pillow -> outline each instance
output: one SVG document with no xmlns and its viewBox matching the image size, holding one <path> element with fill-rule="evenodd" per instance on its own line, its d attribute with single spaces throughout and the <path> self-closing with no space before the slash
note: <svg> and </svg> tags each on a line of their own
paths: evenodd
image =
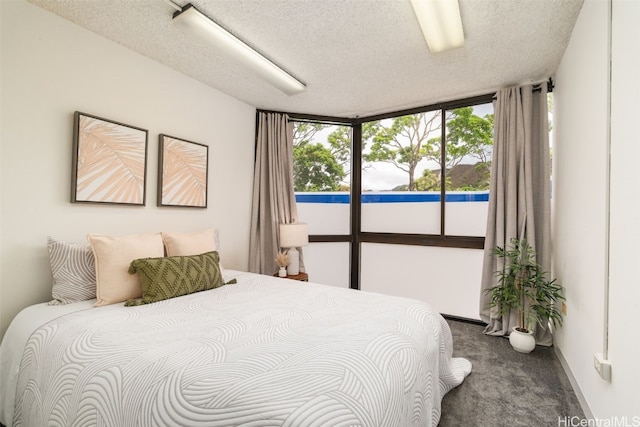
<svg viewBox="0 0 640 427">
<path fill-rule="evenodd" d="M 91 234 L 87 236 L 95 257 L 96 267 L 96 277 L 97 281 L 96 294 L 97 299 L 96 306 L 102 306 L 122 302 L 132 298 L 137 298 L 141 296 L 142 290 L 137 276 L 128 274 L 129 264 L 135 259 L 149 257 L 162 257 L 165 253 L 160 233 L 151 234 L 116 236 L 110 236 Z"/>
<path fill-rule="evenodd" d="M 47 236 L 47 243 L 50 265 L 53 279 L 52 290 L 52 299 L 48 305 L 62 305 L 96 298 L 96 284 L 95 259 L 90 245 L 83 243 L 65 243 Z"/>
<path fill-rule="evenodd" d="M 218 239 L 218 233 L 216 229 L 212 228 L 198 232 L 190 233 L 162 232 L 162 238 L 166 251 L 166 256 L 185 256 L 196 255 L 208 252 L 219 250 Z"/>
<path fill-rule="evenodd" d="M 212 251 L 220 251 L 219 230 L 213 228 L 202 231 L 190 233 L 163 232 L 162 236 L 167 256 L 183 256 L 196 255 Z M 223 265 L 219 261 L 219 267 L 223 275 L 226 275 Z"/>
<path fill-rule="evenodd" d="M 225 284 L 219 266 L 219 254 L 213 251 L 197 255 L 136 259 L 131 262 L 128 272 L 132 274 L 137 273 L 142 287 L 142 298 L 127 301 L 126 306 L 145 304 L 156 302 L 205 290 L 217 288 Z"/>
</svg>

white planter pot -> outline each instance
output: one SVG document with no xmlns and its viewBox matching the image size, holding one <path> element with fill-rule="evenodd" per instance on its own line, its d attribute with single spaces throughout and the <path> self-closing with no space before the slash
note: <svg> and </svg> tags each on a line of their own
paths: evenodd
<svg viewBox="0 0 640 427">
<path fill-rule="evenodd" d="M 516 327 L 513 327 L 511 332 L 509 338 L 510 343 L 515 350 L 522 353 L 527 353 L 532 352 L 536 345 L 535 340 L 531 331 L 526 333 L 517 330 Z"/>
<path fill-rule="evenodd" d="M 286 268 L 280 268 L 278 272 L 279 277 L 285 277 L 287 276 L 287 272 Z"/>
</svg>

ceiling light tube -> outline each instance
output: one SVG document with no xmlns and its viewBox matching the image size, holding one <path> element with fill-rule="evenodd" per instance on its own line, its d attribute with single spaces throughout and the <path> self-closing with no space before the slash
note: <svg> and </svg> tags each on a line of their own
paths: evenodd
<svg viewBox="0 0 640 427">
<path fill-rule="evenodd" d="M 192 4 L 188 4 L 173 15 L 173 24 L 184 31 L 197 36 L 215 47 L 218 51 L 227 55 L 249 67 L 264 79 L 288 95 L 292 95 L 302 92 L 306 89 L 305 85 L 238 38 L 200 12 Z"/>
<path fill-rule="evenodd" d="M 412 5 L 416 14 L 424 36 L 431 52 L 435 54 L 441 52 L 461 47 L 464 45 L 464 36 L 459 8 L 458 0 L 411 0 Z"/>
</svg>

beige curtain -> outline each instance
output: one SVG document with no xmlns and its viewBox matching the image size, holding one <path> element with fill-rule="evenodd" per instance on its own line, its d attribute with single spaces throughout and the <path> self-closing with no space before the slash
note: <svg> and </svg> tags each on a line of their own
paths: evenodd
<svg viewBox="0 0 640 427">
<path fill-rule="evenodd" d="M 249 272 L 272 275 L 278 270 L 274 260 L 279 250 L 279 224 L 294 222 L 298 219 L 295 199 L 293 177 L 293 125 L 289 122 L 288 115 L 279 113 L 257 112 L 257 119 L 255 172 L 254 173 L 253 198 L 250 239 Z M 301 259 L 300 269 L 304 272 L 304 267 Z"/>
<path fill-rule="evenodd" d="M 550 176 L 547 101 L 547 83 L 543 83 L 535 87 L 531 85 L 500 90 L 495 100 L 495 122 L 489 209 L 485 244 L 480 309 L 481 318 L 488 324 L 484 333 L 492 335 L 509 335 L 511 328 L 517 325 L 515 313 L 502 317 L 494 310 L 489 310 L 489 299 L 484 290 L 497 285 L 496 271 L 502 268 L 492 251 L 497 246 L 504 247 L 513 238 L 525 238 L 537 254 L 537 262 L 547 271 L 551 271 L 550 198 Z M 534 334 L 538 344 L 551 345 L 551 335 L 548 329 L 538 327 Z"/>
</svg>

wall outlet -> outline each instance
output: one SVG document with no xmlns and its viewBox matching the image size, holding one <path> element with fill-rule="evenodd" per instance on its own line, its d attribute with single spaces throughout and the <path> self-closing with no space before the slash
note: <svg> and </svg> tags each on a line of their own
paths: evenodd
<svg viewBox="0 0 640 427">
<path fill-rule="evenodd" d="M 611 381 L 611 361 L 604 359 L 602 354 L 598 353 L 594 355 L 594 368 L 599 374 L 602 379 L 606 381 Z"/>
</svg>

